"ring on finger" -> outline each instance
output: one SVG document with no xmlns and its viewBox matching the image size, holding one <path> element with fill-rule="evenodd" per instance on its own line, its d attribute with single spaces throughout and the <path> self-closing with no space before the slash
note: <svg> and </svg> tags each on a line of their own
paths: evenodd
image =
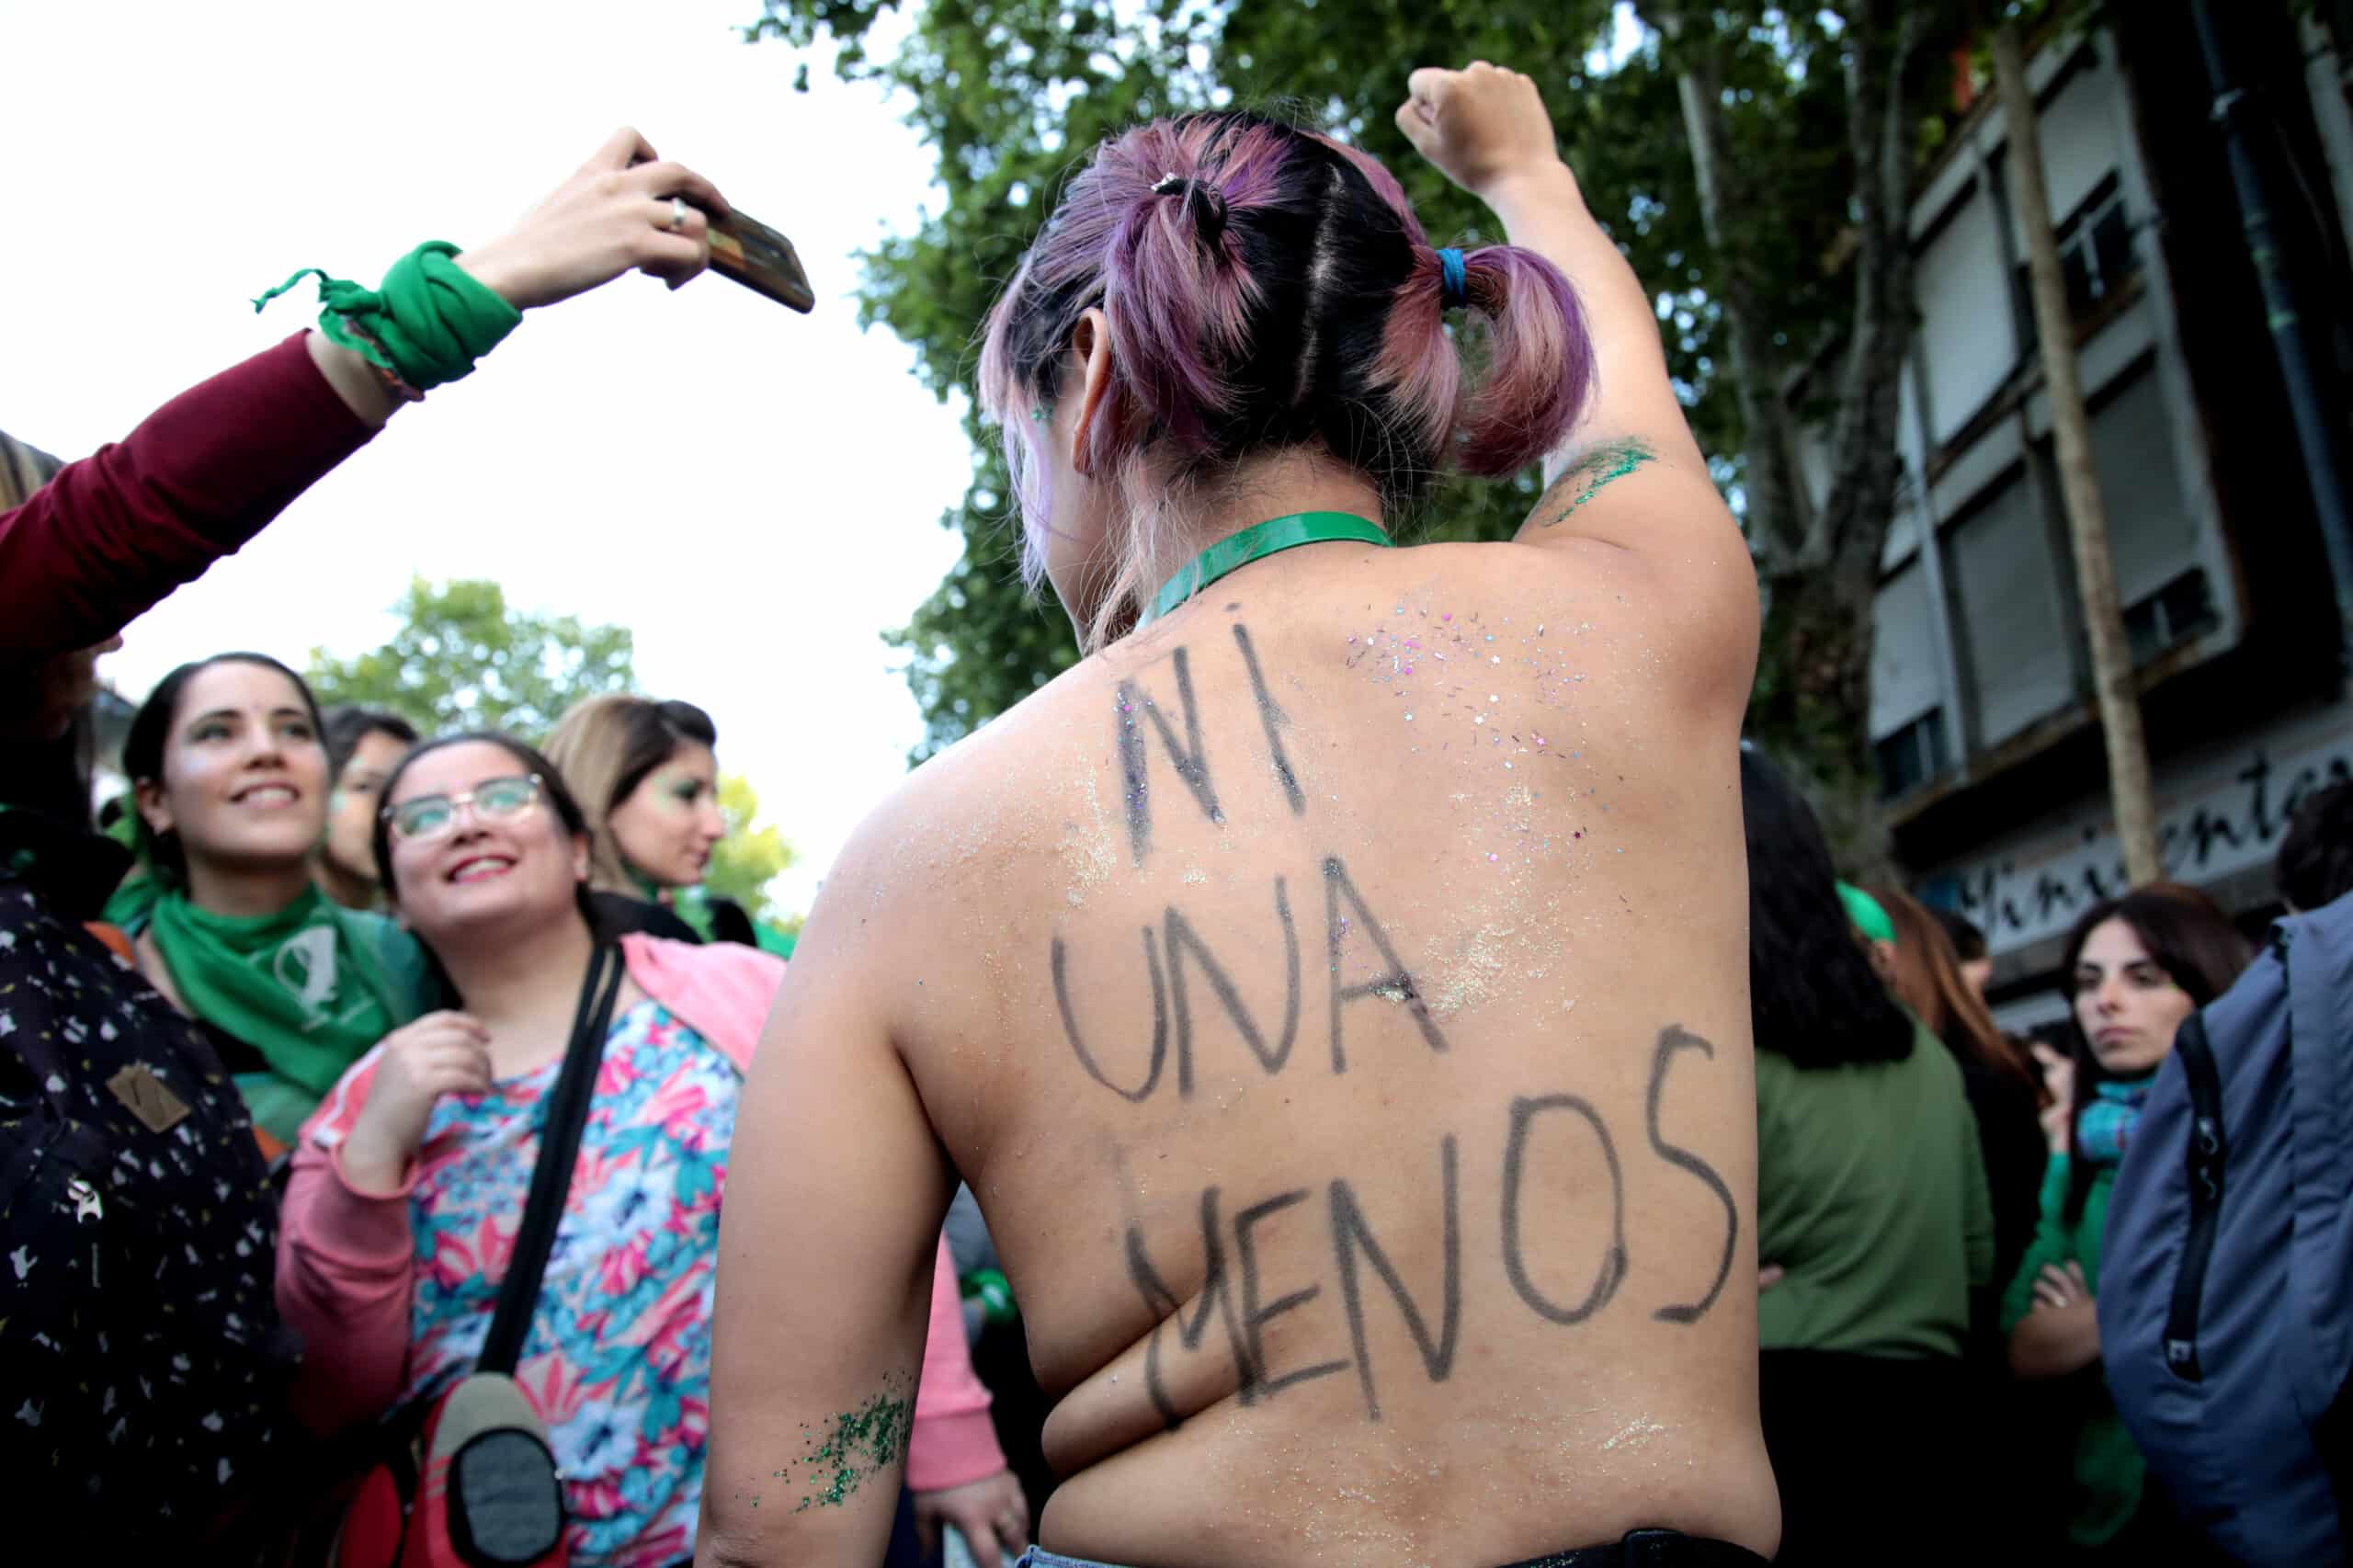
<svg viewBox="0 0 2353 1568">
<path fill-rule="evenodd" d="M 689 208 L 682 197 L 674 195 L 670 199 L 670 209 L 666 228 L 673 233 L 683 232 L 688 223 Z"/>
</svg>

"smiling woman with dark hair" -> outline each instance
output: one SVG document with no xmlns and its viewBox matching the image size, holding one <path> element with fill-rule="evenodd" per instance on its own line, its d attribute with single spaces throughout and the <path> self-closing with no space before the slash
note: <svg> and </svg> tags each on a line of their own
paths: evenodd
<svg viewBox="0 0 2353 1568">
<path fill-rule="evenodd" d="M 271 1560 L 287 1494 L 277 1474 L 281 1386 L 294 1354 L 270 1301 L 275 1203 L 251 1119 L 210 1034 L 118 960 L 119 935 L 92 922 L 130 858 L 89 824 L 88 752 L 75 717 L 95 690 L 94 663 L 130 621 L 247 541 L 423 391 L 460 377 L 528 312 L 640 268 L 680 284 L 707 262 L 707 220 L 677 193 L 725 212 L 709 184 L 623 131 L 505 235 L 467 250 L 433 241 L 395 263 L 381 290 L 333 282 L 320 324 L 175 396 L 117 442 L 63 467 L 0 440 L 0 1192 L 7 1193 L 10 1267 L 0 1269 L 0 1471 L 38 1497 L 40 1526 L 87 1562 Z M 144 831 L 180 841 L 194 881 L 186 935 L 148 945 L 146 972 L 181 983 L 183 1002 L 222 994 L 238 1004 L 208 1016 L 260 1021 L 244 1064 L 289 1086 L 267 1115 L 283 1128 L 376 995 L 347 965 L 342 929 L 306 919 L 274 941 L 265 929 L 286 908 L 278 853 L 315 808 L 317 714 L 284 668 L 246 660 L 206 666 L 157 711 Z M 92 342 L 102 359 L 138 335 L 97 324 Z M 139 318 L 173 308 L 164 292 L 139 301 Z"/>
<path fill-rule="evenodd" d="M 310 1345 L 300 1399 L 314 1424 L 339 1428 L 436 1397 L 482 1357 L 585 978 L 609 935 L 598 927 L 588 894 L 592 840 L 583 811 L 550 760 L 510 736 L 475 733 L 414 749 L 387 779 L 372 844 L 383 888 L 443 969 L 459 1003 L 392 1032 L 335 1086 L 298 1145 L 282 1221 L 279 1304 Z M 701 1484 L 716 1243 L 740 1084 L 785 965 L 741 945 L 687 945 L 631 932 L 617 943 L 625 969 L 602 1046 L 567 1199 L 517 1367 L 562 1471 L 574 1564 L 668 1565 L 691 1553 Z M 932 1343 L 911 1441 L 917 1485 L 936 1491 L 980 1483 L 1016 1491 L 988 1428 L 985 1394 L 972 1378 L 952 1274 L 936 1259 Z"/>
<path fill-rule="evenodd" d="M 123 750 L 123 767 L 137 790 L 137 832 L 147 870 L 109 903 L 108 915 L 133 936 L 141 971 L 166 998 L 202 1025 L 244 1096 L 257 1127 L 278 1144 L 288 1144 L 325 1090 L 383 1034 L 422 1012 L 434 992 L 417 944 L 384 916 L 342 908 L 313 881 L 316 851 L 327 833 L 329 804 L 327 761 L 319 710 L 305 683 L 288 666 L 262 653 L 231 653 L 181 665 L 161 680 L 134 717 Z"/>
</svg>

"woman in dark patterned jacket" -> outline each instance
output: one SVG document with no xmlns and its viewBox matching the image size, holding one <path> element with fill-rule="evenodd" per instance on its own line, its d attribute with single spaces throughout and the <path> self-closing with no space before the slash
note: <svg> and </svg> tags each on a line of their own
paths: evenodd
<svg viewBox="0 0 2353 1568">
<path fill-rule="evenodd" d="M 251 1562 L 283 1511 L 281 1408 L 298 1349 L 273 1304 L 276 1208 L 241 1096 L 196 1024 L 172 1008 L 90 925 L 129 858 L 89 826 L 87 713 L 97 661 L 127 622 L 249 539 L 307 487 L 366 442 L 421 380 L 453 380 L 527 309 L 580 293 L 633 268 L 682 283 L 707 260 L 706 212 L 726 210 L 715 189 L 624 131 L 508 235 L 452 259 L 449 247 L 424 247 L 405 261 L 411 286 L 371 293 L 337 285 L 320 331 L 302 334 L 179 395 L 118 444 L 66 467 L 10 443 L 0 449 L 0 1469 L 13 1495 L 39 1499 L 43 1538 L 73 1542 L 80 1561 Z M 447 311 L 469 312 L 475 333 L 444 331 Z"/>
</svg>

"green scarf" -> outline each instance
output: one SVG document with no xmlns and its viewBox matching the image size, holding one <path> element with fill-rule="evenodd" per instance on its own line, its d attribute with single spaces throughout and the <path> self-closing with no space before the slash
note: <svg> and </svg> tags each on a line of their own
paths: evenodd
<svg viewBox="0 0 2353 1568">
<path fill-rule="evenodd" d="M 360 1054 L 422 1011 L 425 967 L 415 941 L 383 917 L 343 909 L 313 885 L 284 910 L 261 917 L 227 917 L 197 908 L 179 890 L 155 891 L 153 882 L 122 890 L 108 915 L 131 930 L 147 925 L 184 1003 L 196 1017 L 254 1047 L 276 1073 L 314 1096 L 324 1095 Z"/>
<path fill-rule="evenodd" d="M 522 319 L 513 305 L 456 265 L 457 245 L 438 241 L 422 244 L 394 264 L 377 290 L 328 276 L 322 268 L 303 268 L 254 302 L 256 312 L 311 276 L 319 280 L 323 308 L 318 325 L 324 336 L 404 380 L 417 393 L 469 375 L 476 360 L 501 341 Z"/>
<path fill-rule="evenodd" d="M 708 943 L 718 940 L 711 896 L 701 884 L 679 889 L 674 896 L 673 910 Z M 750 918 L 756 946 L 761 950 L 790 960 L 797 944 L 796 937 L 756 917 Z"/>
</svg>

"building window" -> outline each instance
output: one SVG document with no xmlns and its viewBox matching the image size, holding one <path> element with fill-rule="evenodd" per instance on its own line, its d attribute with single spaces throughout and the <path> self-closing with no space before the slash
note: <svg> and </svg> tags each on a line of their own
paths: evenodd
<svg viewBox="0 0 2353 1568">
<path fill-rule="evenodd" d="M 1901 798 L 1944 773 L 1949 762 L 1942 708 L 1936 708 L 1874 744 L 1882 800 L 1892 801 Z"/>
<path fill-rule="evenodd" d="M 2130 217 L 2116 174 L 2110 172 L 2056 231 L 2056 240 L 2071 317 L 2080 322 L 2123 288 L 2141 270 Z M 2022 263 L 2018 269 L 2018 297 L 2027 317 L 2022 328 L 2029 343 L 2037 341 L 2032 313 L 2029 267 Z"/>
<path fill-rule="evenodd" d="M 2116 175 L 2108 176 L 2056 233 L 2071 312 L 2079 318 L 2115 292 L 2140 269 L 2129 220 Z"/>
<path fill-rule="evenodd" d="M 2177 643 L 2213 627 L 2218 619 L 2204 570 L 2194 568 L 2176 577 L 2155 592 L 2127 608 L 2123 616 L 2134 665 L 2147 663 Z"/>
<path fill-rule="evenodd" d="M 2023 474 L 2015 473 L 1993 488 L 1947 535 L 1956 615 L 1965 629 L 1966 674 L 1975 691 L 1976 745 L 1995 747 L 2075 701 L 2076 681 L 2060 566 L 2033 487 Z"/>
</svg>

